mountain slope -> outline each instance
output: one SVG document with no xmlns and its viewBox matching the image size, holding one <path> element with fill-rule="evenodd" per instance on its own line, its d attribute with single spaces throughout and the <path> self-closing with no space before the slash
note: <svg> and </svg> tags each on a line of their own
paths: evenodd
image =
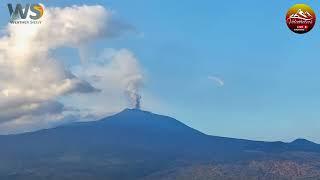
<svg viewBox="0 0 320 180">
<path fill-rule="evenodd" d="M 282 164 L 282 161 L 304 164 L 303 168 L 308 167 L 318 167 L 317 161 L 320 151 L 320 145 L 299 138 L 291 143 L 275 142 L 262 142 L 210 136 L 193 129 L 170 117 L 153 114 L 149 112 L 138 110 L 127 109 L 115 115 L 93 122 L 82 122 L 45 130 L 17 135 L 0 136 L 0 179 L 50 179 L 134 179 L 159 177 L 159 179 L 170 177 L 174 174 L 193 172 L 196 168 L 205 169 L 218 166 L 223 172 L 240 167 L 251 167 L 253 161 L 259 162 L 257 166 L 262 164 L 267 167 Z M 163 173 L 161 178 L 156 174 L 169 171 L 173 173 Z M 188 172 L 181 171 L 188 168 Z"/>
</svg>

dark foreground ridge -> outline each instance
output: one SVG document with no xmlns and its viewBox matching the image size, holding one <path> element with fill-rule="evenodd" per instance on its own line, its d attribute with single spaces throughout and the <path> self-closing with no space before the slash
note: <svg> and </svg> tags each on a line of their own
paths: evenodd
<svg viewBox="0 0 320 180">
<path fill-rule="evenodd" d="M 147 179 L 158 180 L 179 179 L 183 180 L 194 179 L 206 180 L 213 179 L 320 179 L 320 145 L 303 139 L 298 139 L 290 143 L 253 141 L 213 136 L 207 135 L 189 127 L 170 117 L 158 115 L 148 112 L 135 109 L 127 109 L 117 114 L 98 121 L 76 123 L 51 129 L 17 135 L 0 136 L 0 180 L 40 180 L 44 179 L 55 180 L 98 180 Z"/>
</svg>

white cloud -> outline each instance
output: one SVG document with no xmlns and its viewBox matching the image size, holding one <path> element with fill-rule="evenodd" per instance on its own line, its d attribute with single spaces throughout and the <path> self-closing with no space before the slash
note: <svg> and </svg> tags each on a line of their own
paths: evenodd
<svg viewBox="0 0 320 180">
<path fill-rule="evenodd" d="M 104 50 L 97 59 L 97 61 L 88 62 L 85 67 L 83 66 L 78 66 L 73 68 L 73 72 L 82 79 L 84 79 L 94 86 L 101 90 L 101 93 L 82 95 L 80 96 L 76 94 L 65 98 L 64 102 L 69 105 L 74 104 L 78 109 L 82 109 L 82 113 L 86 109 L 92 114 L 98 115 L 98 117 L 107 113 L 116 112 L 128 106 L 128 100 L 125 98 L 131 98 L 129 106 L 134 107 L 136 103 L 134 101 L 136 97 L 131 97 L 135 94 L 139 94 L 139 89 L 142 85 L 144 76 L 138 61 L 132 52 L 126 49 L 115 50 L 110 48 Z"/>
<path fill-rule="evenodd" d="M 125 29 L 124 23 L 116 23 L 112 18 L 112 13 L 101 6 L 88 6 L 84 5 L 61 8 L 46 8 L 44 18 L 43 16 L 41 25 L 13 24 L 8 25 L 4 36 L 0 37 L 0 134 L 26 131 L 48 127 L 62 122 L 71 119 L 72 116 L 81 116 L 86 117 L 86 114 L 72 114 L 75 109 L 67 107 L 56 99 L 58 99 L 73 94 L 94 94 L 99 91 L 96 87 L 104 89 L 101 85 L 107 82 L 93 83 L 92 79 L 86 77 L 83 79 L 76 76 L 56 59 L 52 55 L 51 51 L 57 48 L 64 47 L 73 47 L 77 48 L 96 38 L 113 36 Z M 106 72 L 101 69 L 98 73 L 97 77 L 101 75 L 103 80 L 107 76 L 110 81 L 118 81 L 112 77 L 117 70 L 124 72 L 131 68 L 131 64 L 119 64 L 115 63 L 110 65 L 109 72 Z M 118 92 L 117 83 L 113 84 L 108 81 L 107 88 Z M 99 70 L 98 66 L 91 65 L 89 68 Z M 85 71 L 94 74 L 96 73 L 89 69 Z M 119 55 L 119 59 L 128 57 Z M 130 60 L 125 60 L 125 63 L 130 63 Z"/>
<path fill-rule="evenodd" d="M 208 76 L 208 79 L 214 82 L 216 86 L 221 87 L 223 87 L 225 84 L 223 79 L 217 76 Z"/>
</svg>

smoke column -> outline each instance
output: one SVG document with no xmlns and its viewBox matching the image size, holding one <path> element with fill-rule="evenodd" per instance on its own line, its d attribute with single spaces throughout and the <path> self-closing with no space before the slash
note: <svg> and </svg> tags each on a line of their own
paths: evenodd
<svg viewBox="0 0 320 180">
<path fill-rule="evenodd" d="M 139 76 L 135 76 L 130 78 L 128 81 L 126 90 L 126 94 L 129 100 L 130 106 L 136 109 L 140 109 L 141 107 L 141 98 L 142 98 L 139 91 L 142 85 L 142 77 L 140 74 Z"/>
<path fill-rule="evenodd" d="M 140 109 L 141 107 L 141 95 L 137 94 L 136 96 L 135 109 Z"/>
</svg>

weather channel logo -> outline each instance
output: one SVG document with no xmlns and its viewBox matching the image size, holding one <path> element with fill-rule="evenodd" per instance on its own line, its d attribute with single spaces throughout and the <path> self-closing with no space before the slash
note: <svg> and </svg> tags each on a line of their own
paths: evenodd
<svg viewBox="0 0 320 180">
<path fill-rule="evenodd" d="M 286 23 L 290 30 L 296 33 L 301 34 L 309 32 L 314 26 L 316 21 L 316 16 L 314 12 L 311 7 L 305 4 L 295 4 L 295 5 L 291 7 L 288 11 L 286 15 Z"/>
<path fill-rule="evenodd" d="M 16 4 L 14 7 L 12 4 L 8 4 L 8 8 L 10 15 L 10 23 L 13 24 L 41 24 L 41 22 L 39 19 L 43 16 L 44 12 L 44 6 L 41 4 L 27 4 L 24 6 L 20 5 L 22 4 Z"/>
</svg>

